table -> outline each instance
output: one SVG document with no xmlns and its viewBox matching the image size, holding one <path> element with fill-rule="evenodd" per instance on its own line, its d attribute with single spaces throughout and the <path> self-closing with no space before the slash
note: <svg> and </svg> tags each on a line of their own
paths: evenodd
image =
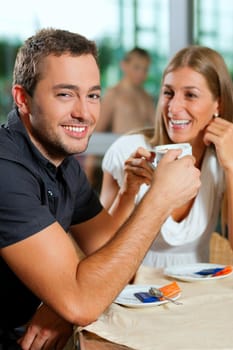
<svg viewBox="0 0 233 350">
<path fill-rule="evenodd" d="M 138 309 L 121 306 L 113 303 L 97 321 L 86 327 L 81 332 L 77 332 L 81 337 L 80 350 L 106 350 L 122 350 L 126 349 L 131 350 L 167 350 L 171 349 L 188 350 L 233 350 L 233 333 L 232 329 L 233 317 L 233 274 L 223 279 L 195 282 L 187 282 L 177 281 L 182 290 L 181 296 L 179 300 L 183 302 L 183 305 L 176 305 L 169 303 L 149 308 L 142 308 Z M 172 279 L 164 275 L 162 269 L 157 269 L 145 267 L 141 267 L 138 272 L 135 279 L 135 284 L 151 284 L 164 285 L 170 283 Z"/>
</svg>

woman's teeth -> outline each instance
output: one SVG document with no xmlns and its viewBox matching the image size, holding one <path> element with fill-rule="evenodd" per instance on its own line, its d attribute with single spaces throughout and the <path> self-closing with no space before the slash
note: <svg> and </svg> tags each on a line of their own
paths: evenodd
<svg viewBox="0 0 233 350">
<path fill-rule="evenodd" d="M 190 123 L 190 120 L 178 120 L 170 119 L 170 123 L 174 125 L 186 125 Z"/>
</svg>

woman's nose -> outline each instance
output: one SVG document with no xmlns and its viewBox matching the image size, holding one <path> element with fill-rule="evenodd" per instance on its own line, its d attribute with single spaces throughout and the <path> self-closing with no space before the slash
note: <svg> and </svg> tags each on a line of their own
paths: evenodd
<svg viewBox="0 0 233 350">
<path fill-rule="evenodd" d="M 170 100 L 168 105 L 169 109 L 169 112 L 173 113 L 171 114 L 175 114 L 177 113 L 182 109 L 184 104 L 183 103 L 183 99 L 181 95 L 177 94 L 175 94 Z"/>
</svg>

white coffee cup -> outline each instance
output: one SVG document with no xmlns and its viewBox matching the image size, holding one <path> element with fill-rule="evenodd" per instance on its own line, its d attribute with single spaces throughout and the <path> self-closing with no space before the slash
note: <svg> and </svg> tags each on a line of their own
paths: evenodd
<svg viewBox="0 0 233 350">
<path fill-rule="evenodd" d="M 168 150 L 173 149 L 181 149 L 182 151 L 178 158 L 180 158 L 186 155 L 192 155 L 192 146 L 188 143 L 178 143 L 174 144 L 169 144 L 156 146 L 154 149 L 156 154 L 155 162 L 158 163 L 162 158 Z"/>
</svg>

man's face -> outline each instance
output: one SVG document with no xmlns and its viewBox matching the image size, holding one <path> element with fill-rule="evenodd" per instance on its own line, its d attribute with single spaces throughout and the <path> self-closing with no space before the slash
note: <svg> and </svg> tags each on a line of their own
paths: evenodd
<svg viewBox="0 0 233 350">
<path fill-rule="evenodd" d="M 90 135 L 92 134 L 99 117 L 100 107 L 100 79 L 99 70 L 93 55 L 71 56 L 67 54 L 59 57 L 52 55 L 45 58 L 41 66 L 41 70 L 42 76 L 36 87 L 32 98 L 29 98 L 30 112 L 28 119 L 25 125 L 33 142 L 45 157 L 55 164 L 59 164 L 67 155 L 83 152 L 87 148 Z"/>
</svg>

